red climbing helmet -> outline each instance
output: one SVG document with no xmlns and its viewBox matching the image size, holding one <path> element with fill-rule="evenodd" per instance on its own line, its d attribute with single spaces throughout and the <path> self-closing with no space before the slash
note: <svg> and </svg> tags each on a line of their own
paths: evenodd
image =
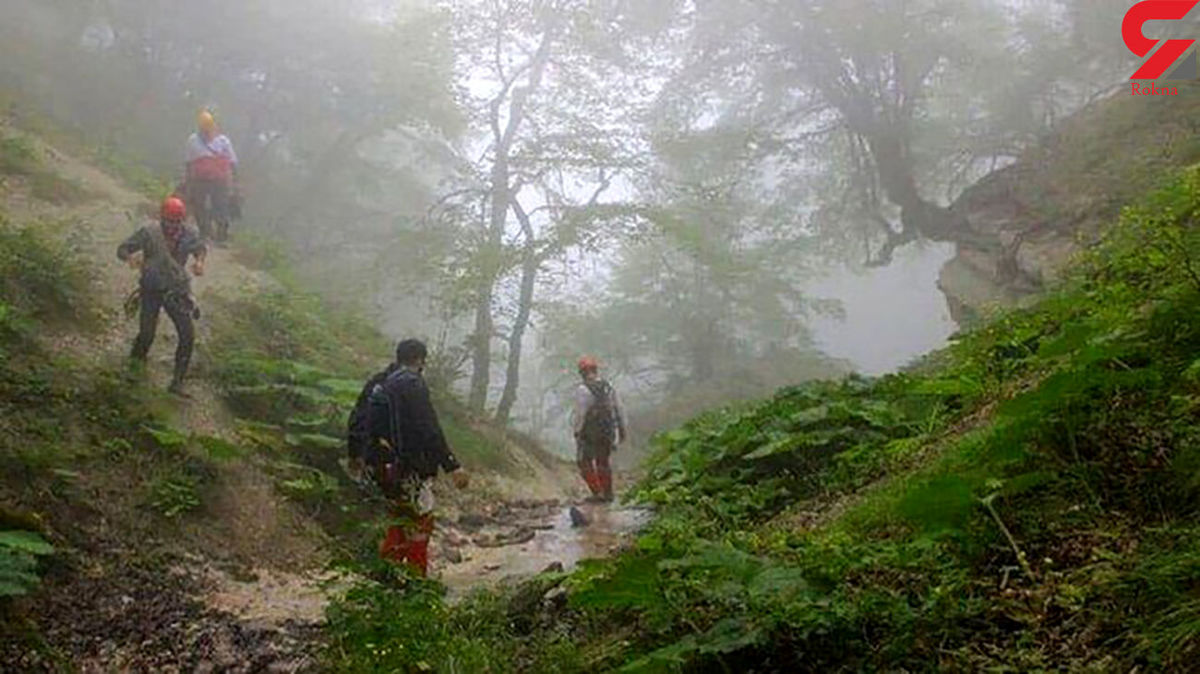
<svg viewBox="0 0 1200 674">
<path fill-rule="evenodd" d="M 598 361 L 594 358 L 590 356 L 584 356 L 579 359 L 578 364 L 578 370 L 580 373 L 591 372 L 597 372 L 599 367 Z"/>
<path fill-rule="evenodd" d="M 160 211 L 160 217 L 164 220 L 172 222 L 183 222 L 186 218 L 186 207 L 182 199 L 175 196 L 170 196 L 163 201 Z"/>
</svg>

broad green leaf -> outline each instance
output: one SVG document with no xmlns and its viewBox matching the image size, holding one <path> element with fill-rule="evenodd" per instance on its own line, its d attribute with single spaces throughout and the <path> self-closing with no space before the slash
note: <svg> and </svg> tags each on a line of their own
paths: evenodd
<svg viewBox="0 0 1200 674">
<path fill-rule="evenodd" d="M 144 426 L 143 429 L 154 438 L 155 442 L 162 448 L 175 448 L 184 446 L 188 442 L 189 436 L 173 428 L 158 429 L 148 426 Z"/>
<path fill-rule="evenodd" d="M 0 531 L 0 546 L 36 555 L 48 555 L 54 553 L 54 548 L 40 535 L 34 532 L 11 530 L 9 531 Z"/>
</svg>

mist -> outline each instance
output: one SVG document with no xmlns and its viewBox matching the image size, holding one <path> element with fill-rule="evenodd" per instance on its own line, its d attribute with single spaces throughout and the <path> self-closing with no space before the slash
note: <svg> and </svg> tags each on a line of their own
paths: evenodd
<svg viewBox="0 0 1200 674">
<path fill-rule="evenodd" d="M 165 190 L 179 179 L 182 145 L 200 108 L 211 109 L 239 149 L 246 207 L 240 235 L 284 249 L 296 274 L 336 304 L 364 311 L 392 339 L 418 335 L 434 346 L 438 385 L 460 397 L 473 413 L 525 431 L 570 455 L 566 413 L 578 357 L 592 354 L 628 401 L 639 441 L 693 414 L 814 378 L 892 372 L 945 342 L 980 306 L 961 307 L 964 291 L 942 277 L 945 263 L 969 261 L 1004 299 L 1030 292 L 1044 282 L 1010 235 L 969 225 L 956 201 L 977 181 L 1008 165 L 1065 118 L 1109 90 L 1128 55 L 1092 2 L 1025 3 L 978 0 L 757 2 L 503 1 L 216 1 L 199 5 L 129 0 L 101 3 L 7 0 L 0 9 L 0 85 L 15 115 L 45 115 L 83 135 L 117 162 L 151 167 L 136 179 Z"/>
</svg>

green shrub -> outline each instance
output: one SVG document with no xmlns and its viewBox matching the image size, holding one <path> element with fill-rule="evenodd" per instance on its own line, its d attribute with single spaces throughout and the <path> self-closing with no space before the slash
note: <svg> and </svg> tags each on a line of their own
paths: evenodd
<svg viewBox="0 0 1200 674">
<path fill-rule="evenodd" d="M 33 144 L 26 138 L 17 136 L 0 139 L 0 174 L 28 176 L 33 174 L 41 168 L 41 161 Z"/>
<path fill-rule="evenodd" d="M 35 226 L 14 226 L 0 215 L 0 299 L 8 308 L 5 312 L 16 311 L 16 317 L 31 317 L 46 322 L 69 320 L 87 322 L 95 319 L 90 294 L 91 276 L 78 251 L 54 234 L 72 225 L 65 223 L 39 223 Z"/>
<path fill-rule="evenodd" d="M 24 595 L 32 591 L 41 582 L 37 571 L 37 558 L 54 553 L 54 548 L 38 534 L 32 531 L 0 531 L 0 598 Z"/>
<path fill-rule="evenodd" d="M 149 485 L 148 491 L 147 504 L 165 517 L 174 518 L 197 509 L 201 506 L 201 501 L 198 491 L 198 480 L 190 476 L 168 476 L 156 480 Z"/>
</svg>

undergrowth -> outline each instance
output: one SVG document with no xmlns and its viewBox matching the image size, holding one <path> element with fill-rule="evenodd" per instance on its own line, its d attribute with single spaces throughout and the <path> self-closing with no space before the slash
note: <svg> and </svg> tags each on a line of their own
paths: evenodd
<svg viewBox="0 0 1200 674">
<path fill-rule="evenodd" d="M 30 192 L 35 198 L 52 203 L 69 205 L 83 202 L 91 198 L 92 194 L 76 181 L 62 176 L 52 169 L 48 167 L 33 143 L 23 137 L 14 136 L 0 139 L 0 175 L 20 177 L 28 182 Z"/>
<path fill-rule="evenodd" d="M 962 336 L 920 372 L 795 387 L 759 404 L 711 412 L 657 438 L 648 475 L 631 497 L 654 506 L 658 515 L 633 548 L 609 560 L 586 562 L 571 576 L 552 580 L 568 590 L 560 602 L 550 593 L 520 611 L 522 588 L 478 597 L 454 608 L 429 595 L 365 586 L 332 610 L 330 666 L 337 670 L 540 671 L 1188 671 L 1200 647 L 1200 550 L 1195 519 L 1200 498 L 1200 227 L 1200 169 L 1190 169 L 1137 206 L 1126 208 L 1106 239 L 1087 253 L 1062 286 L 1031 308 L 1015 310 Z"/>
<path fill-rule="evenodd" d="M 74 574 L 73 560 L 83 555 L 93 564 L 105 553 L 103 536 L 114 536 L 150 547 L 147 541 L 202 507 L 219 457 L 208 449 L 215 440 L 183 436 L 169 427 L 167 411 L 135 375 L 53 349 L 58 335 L 100 328 L 99 313 L 90 292 L 89 264 L 55 223 L 38 222 L 17 227 L 0 216 L 0 656 L 23 651 L 28 644 L 7 642 L 12 638 L 40 643 L 37 631 L 41 593 L 58 591 Z"/>
</svg>

